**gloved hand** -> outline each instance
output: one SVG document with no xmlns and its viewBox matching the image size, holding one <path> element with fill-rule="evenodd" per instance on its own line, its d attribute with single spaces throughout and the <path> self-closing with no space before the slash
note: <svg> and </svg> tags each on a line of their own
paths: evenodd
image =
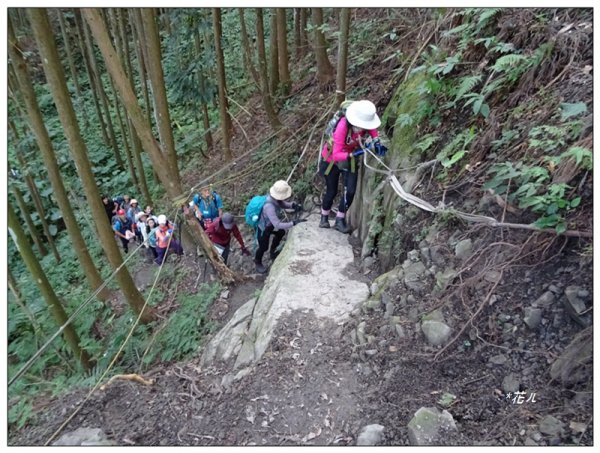
<svg viewBox="0 0 600 453">
<path fill-rule="evenodd" d="M 352 156 L 357 157 L 363 154 L 364 154 L 364 149 L 360 148 L 351 153 Z"/>
<path fill-rule="evenodd" d="M 296 219 L 292 221 L 294 226 L 298 224 L 299 223 L 305 222 L 308 220 L 306 219 Z"/>
<path fill-rule="evenodd" d="M 168 229 L 167 231 L 167 235 L 168 233 L 169 235 L 173 233 L 173 229 Z"/>
<path fill-rule="evenodd" d="M 293 210 L 294 208 L 294 212 L 299 212 L 303 210 L 303 206 L 301 204 L 293 202 L 292 205 Z"/>
<path fill-rule="evenodd" d="M 384 145 L 382 145 L 380 141 L 376 141 L 374 144 L 375 153 L 379 156 L 385 156 L 385 155 L 388 150 Z"/>
<path fill-rule="evenodd" d="M 244 256 L 250 256 L 250 254 L 249 250 L 245 247 L 244 246 L 241 250 L 241 251 Z"/>
</svg>

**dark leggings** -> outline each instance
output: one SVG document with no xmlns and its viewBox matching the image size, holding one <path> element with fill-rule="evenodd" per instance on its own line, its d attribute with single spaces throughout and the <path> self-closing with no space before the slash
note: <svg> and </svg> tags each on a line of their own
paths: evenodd
<svg viewBox="0 0 600 453">
<path fill-rule="evenodd" d="M 122 237 L 120 235 L 119 238 L 121 240 L 123 247 L 125 253 L 128 253 L 128 250 L 129 240 Z"/>
<path fill-rule="evenodd" d="M 269 248 L 269 243 L 271 235 L 274 236 L 270 249 L 270 253 L 273 254 L 276 250 L 285 234 L 285 230 L 279 230 L 275 231 L 273 225 L 269 225 L 265 230 L 258 229 L 258 248 L 255 255 L 255 260 L 258 262 L 262 262 L 263 255 Z"/>
<path fill-rule="evenodd" d="M 323 198 L 322 205 L 322 210 L 329 211 L 337 194 L 339 182 L 340 174 L 342 174 L 343 180 L 344 192 L 340 198 L 338 210 L 341 213 L 345 213 L 352 203 L 356 192 L 359 166 L 357 160 L 354 174 L 349 170 L 341 171 L 336 164 L 333 165 L 329 174 L 325 175 L 326 170 L 330 164 L 323 160 L 320 165 L 320 174 L 324 177 L 326 184 L 326 192 Z"/>
</svg>

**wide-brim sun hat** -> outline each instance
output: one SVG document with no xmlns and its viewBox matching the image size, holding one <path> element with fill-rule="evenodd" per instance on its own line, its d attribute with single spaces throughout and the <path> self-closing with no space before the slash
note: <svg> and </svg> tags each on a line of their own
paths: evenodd
<svg viewBox="0 0 600 453">
<path fill-rule="evenodd" d="M 279 201 L 284 200 L 290 197 L 292 193 L 292 189 L 287 182 L 283 180 L 278 180 L 280 181 L 276 181 L 270 189 L 269 193 L 272 198 Z"/>
<path fill-rule="evenodd" d="M 376 107 L 371 101 L 365 100 L 352 102 L 346 111 L 346 117 L 348 122 L 352 125 L 367 130 L 377 129 L 381 124 L 381 121 L 376 112 Z"/>
<path fill-rule="evenodd" d="M 136 199 L 132 199 L 130 202 L 130 204 L 138 204 L 138 201 Z"/>
<path fill-rule="evenodd" d="M 144 212 L 140 212 L 135 215 L 136 222 L 137 221 L 138 221 L 142 218 L 140 217 L 148 216 L 148 214 Z"/>
<path fill-rule="evenodd" d="M 225 229 L 229 230 L 233 228 L 234 222 L 234 217 L 232 214 L 228 213 L 224 213 L 221 219 L 221 223 Z"/>
</svg>

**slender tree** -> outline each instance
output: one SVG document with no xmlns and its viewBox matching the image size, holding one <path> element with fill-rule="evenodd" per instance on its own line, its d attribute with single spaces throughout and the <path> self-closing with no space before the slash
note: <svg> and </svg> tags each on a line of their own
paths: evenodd
<svg viewBox="0 0 600 453">
<path fill-rule="evenodd" d="M 323 12 L 322 8 L 312 8 L 312 18 L 314 29 L 314 48 L 317 66 L 317 78 L 321 87 L 327 87 L 334 81 L 334 71 L 327 55 L 327 45 L 325 37 L 322 30 L 323 22 Z"/>
<path fill-rule="evenodd" d="M 48 252 L 43 243 L 38 233 L 29 211 L 29 208 L 25 202 L 22 193 L 15 183 L 11 184 L 11 188 L 17 202 L 17 204 L 22 215 L 28 228 L 31 237 L 39 252 L 41 256 L 46 256 Z"/>
<path fill-rule="evenodd" d="M 83 24 L 79 10 L 75 9 L 73 10 L 78 37 L 79 50 L 85 66 L 89 81 L 90 91 L 92 93 L 92 97 L 102 136 L 103 142 L 106 146 L 109 146 L 110 142 L 105 121 L 95 87 L 95 81 L 86 47 L 83 28 Z"/>
<path fill-rule="evenodd" d="M 351 8 L 341 8 L 340 13 L 340 31 L 338 49 L 337 73 L 336 82 L 337 87 L 336 92 L 336 102 L 338 106 L 345 100 L 346 84 L 347 59 L 348 51 L 348 41 L 350 25 L 351 12 Z"/>
<path fill-rule="evenodd" d="M 108 103 L 108 98 L 100 75 L 91 37 L 87 26 L 83 23 L 83 29 L 87 52 L 95 88 L 103 110 L 110 145 L 113 151 L 117 164 L 120 168 L 124 168 L 124 162 L 118 145 L 111 115 Z"/>
<path fill-rule="evenodd" d="M 30 173 L 24 158 L 18 151 L 16 154 L 26 184 L 41 222 L 43 231 L 47 239 L 48 244 L 57 262 L 61 262 L 61 258 L 56 246 L 47 221 L 45 217 L 46 215 L 40 195 L 36 185 Z"/>
<path fill-rule="evenodd" d="M 30 322 L 37 340 L 41 333 L 41 331 L 39 323 L 36 319 L 34 314 L 29 307 L 28 307 L 23 299 L 15 278 L 9 268 L 7 268 L 8 286 L 9 290 L 13 293 L 15 303 L 18 305 L 22 312 L 26 315 Z"/>
<path fill-rule="evenodd" d="M 34 253 L 21 226 L 17 215 L 11 205 L 10 200 L 8 203 L 8 224 L 9 232 L 31 275 L 32 279 L 38 287 L 54 318 L 58 326 L 63 326 L 66 322 L 68 317 L 58 297 L 54 291 L 48 279 Z M 84 369 L 88 370 L 92 366 L 89 355 L 84 349 L 80 347 L 80 340 L 73 326 L 70 324 L 63 328 L 64 337 L 67 343 L 74 355 L 79 361 Z"/>
<path fill-rule="evenodd" d="M 29 123 L 35 135 L 45 165 L 56 202 L 61 211 L 66 228 L 79 262 L 92 289 L 96 290 L 103 284 L 103 280 L 90 255 L 76 220 L 66 191 L 48 132 L 44 124 L 27 68 L 11 25 L 10 19 L 8 23 L 9 54 L 18 75 L 18 81 L 29 119 Z M 109 296 L 109 290 L 105 288 L 96 296 L 101 300 L 106 300 Z"/>
<path fill-rule="evenodd" d="M 302 54 L 303 57 L 305 55 L 310 43 L 307 32 L 308 18 L 310 12 L 310 8 L 300 8 L 300 39 Z"/>
<path fill-rule="evenodd" d="M 62 68 L 59 64 L 58 54 L 50 26 L 46 10 L 42 8 L 31 8 L 28 12 L 48 83 L 52 93 L 66 138 L 86 195 L 87 202 L 94 214 L 95 220 L 100 241 L 108 259 L 114 269 L 121 269 L 117 272 L 116 277 L 128 303 L 136 313 L 141 313 L 141 321 L 145 323 L 149 322 L 154 318 L 149 306 L 144 309 L 144 300 L 126 267 L 121 267 L 122 261 L 109 220 L 106 216 L 103 205 L 87 154 L 86 146 L 81 136 L 73 108 L 66 85 Z"/>
<path fill-rule="evenodd" d="M 244 12 L 246 10 L 243 8 L 238 8 L 239 18 L 240 16 L 241 33 L 241 37 L 243 49 L 243 56 L 245 64 L 249 71 L 256 85 L 260 87 L 260 79 L 252 58 L 253 53 L 251 49 L 247 31 Z"/>
<path fill-rule="evenodd" d="M 277 92 L 279 85 L 279 53 L 277 35 L 277 25 L 276 10 L 272 9 L 270 17 L 270 25 L 269 54 L 270 61 L 269 70 L 269 85 L 271 94 L 274 98 L 277 96 Z"/>
<path fill-rule="evenodd" d="M 124 71 L 123 66 L 110 42 L 106 28 L 97 9 L 89 8 L 83 8 L 82 12 L 91 29 L 97 43 L 103 56 L 108 70 L 123 101 L 129 115 L 135 127 L 144 148 L 148 153 L 163 185 L 170 199 L 178 209 L 186 205 L 187 195 L 183 194 L 179 175 L 171 175 L 171 169 L 167 164 L 166 159 L 152 133 L 151 127 L 146 121 Z M 210 240 L 204 232 L 192 214 L 184 211 L 187 223 L 195 240 L 202 245 L 203 249 L 220 276 L 222 282 L 230 283 L 239 278 L 225 265 L 217 254 Z"/>
<path fill-rule="evenodd" d="M 216 59 L 218 78 L 217 76 L 219 99 L 219 105 L 222 128 L 225 158 L 229 162 L 233 157 L 231 152 L 230 143 L 232 127 L 230 115 L 228 110 L 227 91 L 225 70 L 223 53 L 221 43 L 221 37 L 222 33 L 221 24 L 221 12 L 220 8 L 212 8 L 214 36 Z"/>
<path fill-rule="evenodd" d="M 146 41 L 148 57 L 147 65 L 151 83 L 157 123 L 161 145 L 169 164 L 172 168 L 172 173 L 178 175 L 177 158 L 171 124 L 161 59 L 160 37 L 153 8 L 144 8 L 141 13 Z"/>
<path fill-rule="evenodd" d="M 201 110 L 202 108 L 202 120 L 205 140 L 207 147 L 207 153 L 211 150 L 213 145 L 213 141 L 208 112 L 207 99 L 202 95 Z M 201 39 L 197 24 L 194 24 L 194 34 L 195 50 L 198 55 L 203 55 L 201 54 L 208 51 L 202 47 Z M 199 91 L 202 92 L 206 90 L 206 75 L 199 72 L 197 75 L 198 79 Z"/>
<path fill-rule="evenodd" d="M 287 36 L 286 16 L 286 12 L 285 8 L 276 8 L 277 30 L 279 73 L 279 90 L 282 95 L 286 97 L 289 93 L 291 88 L 291 82 L 289 68 L 289 60 Z"/>
<path fill-rule="evenodd" d="M 267 68 L 265 44 L 264 39 L 264 32 L 263 13 L 261 8 L 256 8 L 256 14 L 257 18 L 256 23 L 257 45 L 258 55 L 259 74 L 261 85 L 261 98 L 270 123 L 274 129 L 278 129 L 282 126 L 273 106 L 268 84 Z"/>
<path fill-rule="evenodd" d="M 142 22 L 140 8 L 136 8 L 131 10 L 130 11 L 130 19 L 133 25 L 132 28 L 134 40 L 134 50 L 135 48 L 138 63 L 139 77 L 142 83 L 142 92 L 148 124 L 152 125 L 151 114 L 151 109 L 147 77 L 146 63 L 147 57 L 146 53 L 145 38 Z"/>
</svg>

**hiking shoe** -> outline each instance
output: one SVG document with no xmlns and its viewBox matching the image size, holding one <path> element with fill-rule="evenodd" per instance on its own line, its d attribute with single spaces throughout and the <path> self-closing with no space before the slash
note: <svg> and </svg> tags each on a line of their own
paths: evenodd
<svg viewBox="0 0 600 453">
<path fill-rule="evenodd" d="M 261 274 L 263 274 L 267 272 L 267 268 L 261 263 L 257 262 L 255 262 L 256 267 L 256 271 Z"/>
<path fill-rule="evenodd" d="M 330 228 L 329 220 L 328 219 L 328 215 L 321 215 L 321 219 L 319 224 L 319 228 Z"/>
<path fill-rule="evenodd" d="M 351 232 L 350 228 L 346 223 L 345 218 L 336 217 L 334 228 L 335 229 L 344 234 L 347 234 Z"/>
</svg>

